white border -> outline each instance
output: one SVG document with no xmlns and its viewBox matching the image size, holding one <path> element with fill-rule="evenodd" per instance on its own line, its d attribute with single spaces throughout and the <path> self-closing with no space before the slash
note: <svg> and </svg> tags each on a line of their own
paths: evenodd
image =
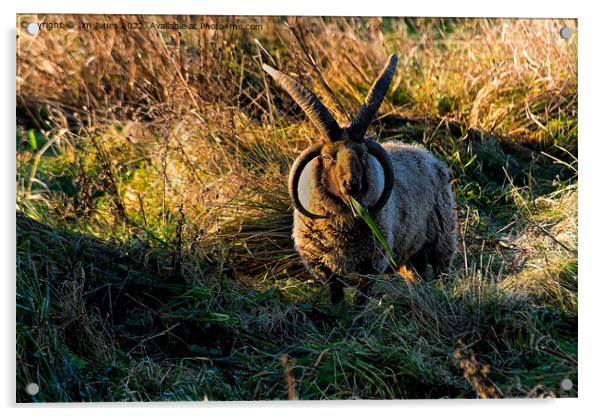
<svg viewBox="0 0 602 416">
<path fill-rule="evenodd" d="M 87 3 L 58 0 L 47 2 L 24 0 L 2 2 L 3 48 L 1 71 L 2 98 L 0 111 L 3 129 L 3 164 L 1 185 L 4 246 L 0 253 L 5 270 L 2 291 L 4 311 L 1 320 L 0 342 L 3 373 L 0 377 L 0 402 L 9 408 L 9 414 L 14 413 L 15 387 L 15 297 L 14 165 L 15 67 L 15 13 L 115 13 L 152 14 L 302 15 L 440 16 L 494 17 L 570 17 L 579 19 L 579 145 L 580 167 L 579 223 L 580 271 L 581 283 L 579 293 L 579 399 L 540 401 L 510 400 L 491 402 L 462 401 L 324 402 L 269 403 L 265 402 L 231 403 L 129 404 L 118 404 L 26 406 L 18 406 L 29 414 L 81 414 L 83 410 L 96 414 L 106 414 L 107 405 L 115 415 L 129 415 L 135 410 L 152 415 L 164 415 L 166 411 L 181 414 L 226 414 L 243 412 L 250 415 L 283 414 L 291 415 L 340 411 L 351 414 L 364 415 L 369 408 L 385 414 L 413 413 L 442 414 L 465 414 L 469 411 L 494 415 L 528 411 L 550 415 L 592 413 L 599 405 L 597 396 L 602 396 L 602 369 L 600 365 L 601 338 L 599 332 L 599 314 L 601 270 L 595 259 L 598 254 L 597 236 L 602 235 L 598 215 L 602 178 L 599 171 L 602 111 L 600 45 L 601 15 L 595 11 L 595 2 L 561 1 L 530 2 L 523 0 L 505 0 L 497 2 L 472 2 L 460 0 L 414 1 L 371 0 L 353 3 L 348 0 L 307 0 L 285 3 L 281 0 L 252 1 L 248 0 L 188 1 L 126 3 L 122 0 L 105 0 Z"/>
<path fill-rule="evenodd" d="M 461 1 L 427 0 L 411 2 L 375 0 L 362 1 L 322 0 L 306 0 L 285 2 L 281 0 L 265 0 L 259 1 L 237 0 L 209 1 L 146 2 L 142 4 L 113 0 L 86 3 L 61 0 L 47 3 L 28 0 L 21 0 L 16 8 L 19 13 L 37 12 L 84 13 L 162 14 L 249 15 L 316 15 L 345 16 L 405 16 L 496 17 L 559 17 L 572 18 L 577 17 L 579 8 L 560 0 L 551 0 L 544 3 L 530 2 L 522 0 L 507 0 L 482 4 L 475 2 Z"/>
</svg>

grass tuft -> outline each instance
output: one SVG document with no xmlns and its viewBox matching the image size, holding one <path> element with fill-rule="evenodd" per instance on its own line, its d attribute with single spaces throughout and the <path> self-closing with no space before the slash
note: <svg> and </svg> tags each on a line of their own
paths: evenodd
<svg viewBox="0 0 602 416">
<path fill-rule="evenodd" d="M 578 245 L 577 240 L 578 152 L 577 95 L 577 36 L 565 41 L 557 33 L 563 25 L 576 30 L 576 20 L 532 19 L 245 17 L 242 23 L 262 25 L 251 30 L 43 31 L 33 39 L 18 24 L 16 174 L 17 270 L 17 402 L 327 399 L 371 399 L 577 396 Z M 370 131 L 384 141 L 395 139 L 423 145 L 451 167 L 460 223 L 460 247 L 448 280 L 409 281 L 396 275 L 369 276 L 376 284 L 364 310 L 348 303 L 332 307 L 326 289 L 303 269 L 291 240 L 292 210 L 286 187 L 288 171 L 296 156 L 312 142 L 316 132 L 292 100 L 265 77 L 260 64 L 267 62 L 309 84 L 343 123 L 355 113 L 389 53 L 399 55 L 399 67 L 390 91 Z M 71 22 L 139 23 L 144 16 L 68 16 Z M 231 17 L 156 17 L 156 22 L 230 23 Z M 27 15 L 28 19 L 60 21 L 66 17 Z M 30 397 L 24 387 L 34 381 L 41 389 Z M 565 392 L 559 386 L 563 379 L 572 379 L 573 388 Z M 347 298 L 354 292 L 351 275 Z"/>
</svg>

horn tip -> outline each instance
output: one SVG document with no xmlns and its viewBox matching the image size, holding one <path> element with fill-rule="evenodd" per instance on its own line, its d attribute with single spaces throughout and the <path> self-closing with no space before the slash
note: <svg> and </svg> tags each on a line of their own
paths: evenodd
<svg viewBox="0 0 602 416">
<path fill-rule="evenodd" d="M 274 68 L 266 64 L 263 64 L 262 67 L 264 71 L 265 71 L 271 76 L 275 79 L 278 79 L 282 73 Z"/>
</svg>

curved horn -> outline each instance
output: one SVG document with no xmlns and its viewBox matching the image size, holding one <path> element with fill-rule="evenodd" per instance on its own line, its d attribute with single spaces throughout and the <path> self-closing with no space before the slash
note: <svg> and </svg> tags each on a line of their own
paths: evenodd
<svg viewBox="0 0 602 416">
<path fill-rule="evenodd" d="M 295 208 L 303 215 L 312 219 L 316 219 L 327 218 L 327 216 L 323 216 L 311 213 L 303 206 L 299 198 L 298 183 L 305 166 L 313 159 L 320 155 L 322 144 L 315 144 L 307 149 L 296 159 L 291 168 L 289 176 L 289 193 Z"/>
<path fill-rule="evenodd" d="M 372 120 L 386 95 L 388 89 L 395 73 L 397 62 L 397 55 L 390 55 L 384 68 L 372 86 L 366 98 L 364 103 L 359 109 L 349 128 L 351 136 L 354 140 L 361 140 L 364 136 Z"/>
<path fill-rule="evenodd" d="M 382 166 L 384 173 L 384 188 L 382 193 L 376 203 L 372 206 L 369 209 L 370 214 L 373 215 L 379 212 L 385 205 L 391 195 L 394 186 L 395 176 L 393 165 L 388 154 L 381 145 L 371 139 L 367 139 L 366 142 L 369 154 L 375 157 Z"/>
<path fill-rule="evenodd" d="M 265 64 L 261 67 L 291 96 L 307 115 L 320 132 L 323 138 L 329 142 L 339 140 L 342 130 L 332 115 L 311 90 L 289 76 Z"/>
</svg>

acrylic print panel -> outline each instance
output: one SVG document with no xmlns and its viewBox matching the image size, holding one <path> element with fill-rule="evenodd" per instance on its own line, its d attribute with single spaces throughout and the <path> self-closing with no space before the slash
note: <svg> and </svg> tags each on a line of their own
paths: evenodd
<svg viewBox="0 0 602 416">
<path fill-rule="evenodd" d="M 577 20 L 536 19 L 77 15 L 17 15 L 16 180 L 17 193 L 16 394 L 18 402 L 181 401 L 577 397 Z"/>
</svg>

